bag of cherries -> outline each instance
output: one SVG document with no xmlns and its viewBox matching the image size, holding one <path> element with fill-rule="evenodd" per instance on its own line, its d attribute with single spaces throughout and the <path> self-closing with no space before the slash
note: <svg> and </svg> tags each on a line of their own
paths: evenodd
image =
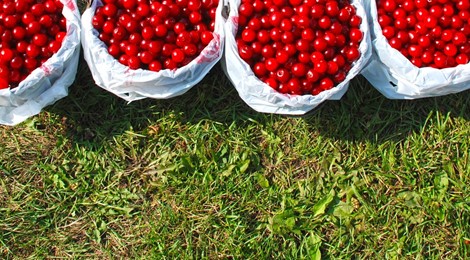
<svg viewBox="0 0 470 260">
<path fill-rule="evenodd" d="M 22 122 L 28 118 L 38 114 L 45 107 L 68 95 L 68 88 L 73 82 L 76 75 L 80 51 L 80 13 L 74 0 L 56 0 L 34 1 L 18 0 L 20 1 L 3 1 L 0 7 L 0 101 L 0 124 L 9 125 L 15 125 Z"/>
<path fill-rule="evenodd" d="M 359 74 L 371 56 L 370 39 L 366 14 L 361 0 L 289 0 L 229 0 L 231 10 L 226 25 L 226 34 L 225 57 L 222 61 L 224 69 L 242 99 L 251 107 L 259 112 L 297 115 L 304 114 L 328 99 L 339 100 L 347 90 L 350 80 Z"/>
<path fill-rule="evenodd" d="M 463 91 L 470 88 L 470 64 L 468 64 L 470 57 L 470 0 L 447 1 L 443 0 L 368 0 L 374 54 L 369 65 L 364 69 L 363 74 L 370 83 L 389 99 L 412 99 L 446 95 Z"/>
<path fill-rule="evenodd" d="M 156 0 L 152 1 L 124 0 L 94 0 L 91 5 L 82 15 L 82 43 L 84 51 L 84 57 L 88 64 L 95 82 L 100 87 L 128 101 L 132 101 L 147 98 L 163 99 L 177 96 L 183 94 L 200 81 L 220 59 L 223 51 L 224 37 L 223 25 L 225 21 L 221 15 L 223 6 L 222 0 Z"/>
</svg>

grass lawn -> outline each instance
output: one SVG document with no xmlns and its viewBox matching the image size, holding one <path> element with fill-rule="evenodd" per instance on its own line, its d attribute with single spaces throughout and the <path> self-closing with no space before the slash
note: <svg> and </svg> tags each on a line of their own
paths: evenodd
<svg viewBox="0 0 470 260">
<path fill-rule="evenodd" d="M 87 66 L 82 59 L 76 80 L 67 97 L 48 107 L 40 114 L 15 127 L 0 126 L 0 259 L 51 258 L 252 259 L 385 259 L 469 259 L 470 252 L 470 91 L 442 97 L 407 101 L 387 100 L 361 77 L 356 78 L 341 101 L 328 101 L 307 115 L 298 117 L 257 113 L 244 103 L 218 66 L 199 84 L 183 95 L 169 100 L 145 100 L 128 103 L 95 86 Z"/>
<path fill-rule="evenodd" d="M 398 258 L 443 258 L 462 259 L 470 256 L 470 140 L 470 92 L 412 101 L 387 100 L 359 76 L 341 101 L 329 101 L 306 116 L 296 117 L 257 113 L 245 105 L 218 66 L 198 85 L 182 96 L 168 100 L 146 100 L 127 103 L 94 85 L 86 63 L 82 61 L 76 81 L 67 97 L 47 108 L 40 114 L 15 127 L 0 127 L 0 253 L 3 258 L 45 257 L 124 258 L 146 257 L 161 258 L 261 259 L 266 258 L 365 258 L 369 259 Z"/>
</svg>

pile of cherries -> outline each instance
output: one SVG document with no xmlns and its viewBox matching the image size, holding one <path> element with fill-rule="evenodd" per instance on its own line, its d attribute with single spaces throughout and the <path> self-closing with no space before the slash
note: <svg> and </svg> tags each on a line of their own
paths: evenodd
<svg viewBox="0 0 470 260">
<path fill-rule="evenodd" d="M 215 23 L 216 9 L 218 5 L 218 0 L 103 0 L 103 5 L 98 7 L 92 20 L 92 24 L 99 33 L 99 37 L 107 46 L 108 52 L 122 64 L 132 69 L 145 69 L 157 72 L 163 69 L 175 69 L 186 65 L 199 55 L 202 50 L 208 45 L 213 38 Z"/>
<path fill-rule="evenodd" d="M 16 87 L 23 80 L 35 69 L 39 67 L 55 53 L 59 50 L 66 35 L 66 20 L 62 14 L 63 4 L 58 0 L 46 0 L 42 1 L 28 0 L 2 0 L 0 6 L 0 89 Z"/>
<path fill-rule="evenodd" d="M 399 51 L 417 67 L 431 67 L 441 69 L 469 63 L 470 54 L 470 46 L 469 42 L 470 32 L 470 0 L 378 0 L 377 5 L 378 21 L 382 29 L 382 33 L 387 39 L 391 47 Z"/>
<path fill-rule="evenodd" d="M 238 51 L 241 58 L 248 63 L 257 77 L 278 92 L 299 95 L 309 94 L 316 95 L 323 91 L 328 90 L 345 80 L 346 76 L 352 65 L 360 56 L 359 46 L 363 38 L 363 33 L 359 28 L 362 22 L 361 17 L 356 14 L 356 10 L 348 0 L 242 0 L 239 10 L 239 26 L 237 36 Z"/>
</svg>

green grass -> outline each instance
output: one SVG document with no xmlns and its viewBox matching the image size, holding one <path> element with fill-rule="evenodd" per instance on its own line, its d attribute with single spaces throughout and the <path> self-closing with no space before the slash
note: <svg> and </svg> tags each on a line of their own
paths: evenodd
<svg viewBox="0 0 470 260">
<path fill-rule="evenodd" d="M 217 65 L 200 84 L 182 96 L 167 100 L 145 100 L 127 103 L 94 85 L 86 64 L 82 59 L 76 81 L 68 96 L 16 127 L 0 126 L 0 259 L 47 258 L 122 258 L 185 259 L 190 258 L 229 259 L 305 259 L 321 257 L 327 259 L 466 259 L 470 258 L 470 92 L 411 101 L 387 100 L 361 77 L 356 78 L 341 101 L 329 101 L 305 116 L 286 116 L 257 113 L 243 102 Z"/>
<path fill-rule="evenodd" d="M 470 160 L 470 92 L 412 101 L 388 101 L 359 76 L 352 83 L 350 89 L 341 101 L 329 101 L 306 116 L 297 117 L 257 113 L 243 103 L 218 66 L 198 85 L 182 96 L 168 100 L 142 100 L 129 104 L 94 85 L 86 65 L 82 60 L 76 82 L 70 89 L 69 95 L 38 115 L 15 127 L 0 127 L 0 253 L 3 258 L 147 258 L 274 259 L 321 258 L 398 259 L 462 259 L 470 257 Z"/>
</svg>

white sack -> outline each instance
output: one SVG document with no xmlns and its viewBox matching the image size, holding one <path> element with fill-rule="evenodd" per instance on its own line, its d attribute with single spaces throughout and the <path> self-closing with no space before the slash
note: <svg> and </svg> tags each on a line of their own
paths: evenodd
<svg viewBox="0 0 470 260">
<path fill-rule="evenodd" d="M 60 0 L 64 5 L 62 13 L 67 22 L 67 35 L 64 39 L 61 47 L 58 52 L 49 58 L 43 65 L 36 69 L 16 87 L 12 89 L 4 89 L 0 90 L 0 124 L 9 125 L 15 125 L 22 122 L 32 116 L 39 114 L 42 109 L 47 106 L 68 95 L 68 88 L 73 82 L 76 75 L 80 52 L 80 16 L 78 8 L 74 0 Z"/>
<path fill-rule="evenodd" d="M 388 98 L 393 99 L 412 99 L 439 96 L 460 92 L 470 88 L 470 64 L 461 65 L 451 68 L 439 69 L 428 67 L 419 68 L 415 66 L 403 55 L 397 50 L 391 47 L 386 39 L 378 22 L 377 8 L 375 0 L 365 0 L 368 9 L 371 32 L 373 51 L 373 55 L 369 64 L 362 73 L 367 80 L 379 91 Z"/>
<path fill-rule="evenodd" d="M 357 15 L 363 19 L 360 28 L 364 35 L 364 37 L 359 47 L 361 54 L 360 58 L 354 62 L 344 81 L 329 90 L 324 91 L 315 96 L 311 95 L 295 95 L 283 94 L 276 91 L 256 77 L 249 65 L 244 61 L 239 56 L 235 37 L 237 33 L 238 25 L 238 8 L 240 4 L 241 0 L 229 0 L 230 6 L 230 14 L 225 27 L 226 35 L 225 56 L 222 60 L 222 64 L 227 75 L 235 87 L 242 99 L 251 107 L 258 112 L 282 114 L 301 115 L 311 110 L 326 100 L 339 100 L 346 92 L 350 82 L 356 75 L 360 73 L 369 60 L 371 53 L 369 27 L 367 18 L 362 0 L 353 0 L 352 4 L 356 9 Z"/>
<path fill-rule="evenodd" d="M 223 0 L 219 1 L 215 22 L 214 38 L 204 49 L 201 54 L 188 64 L 175 70 L 164 69 L 158 72 L 140 69 L 132 70 L 122 64 L 108 53 L 106 45 L 98 38 L 99 32 L 93 28 L 92 19 L 97 8 L 102 5 L 101 0 L 95 0 L 87 10 L 82 14 L 82 42 L 84 57 L 88 64 L 95 82 L 98 86 L 128 101 L 133 101 L 146 98 L 165 99 L 181 95 L 202 80 L 209 71 L 221 59 L 224 42 L 224 20 L 221 15 L 223 6 Z"/>
</svg>

